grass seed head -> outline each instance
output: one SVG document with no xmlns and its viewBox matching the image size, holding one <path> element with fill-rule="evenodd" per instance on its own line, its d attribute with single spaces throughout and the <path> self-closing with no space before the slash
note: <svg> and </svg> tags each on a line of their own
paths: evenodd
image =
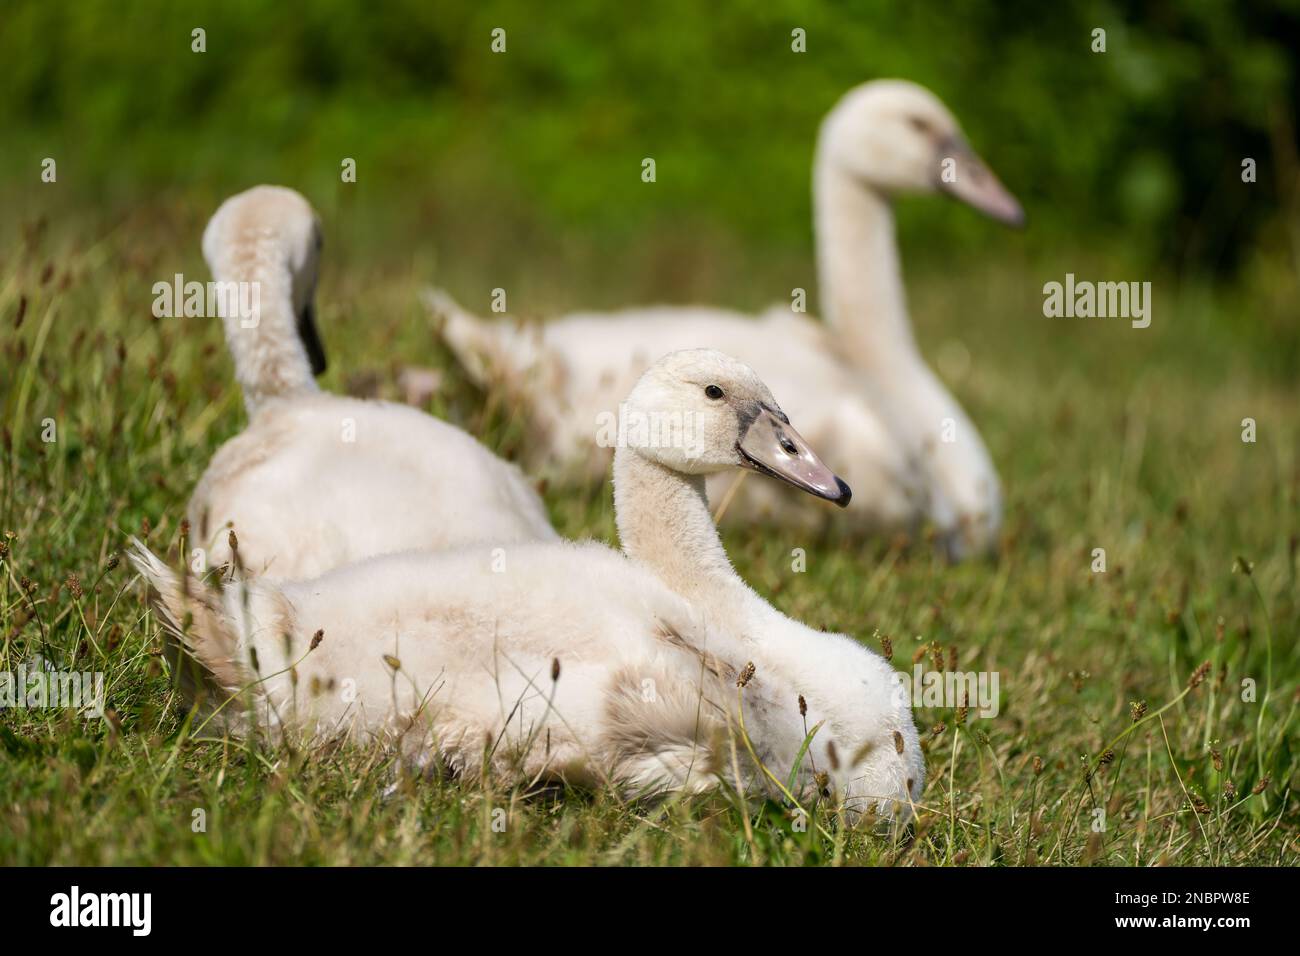
<svg viewBox="0 0 1300 956">
<path fill-rule="evenodd" d="M 833 741 L 828 740 L 827 745 L 827 756 L 832 770 L 839 770 L 840 764 L 837 749 Z"/>
<path fill-rule="evenodd" d="M 1102 836 L 1100 832 L 1091 832 L 1087 839 L 1083 856 L 1083 862 L 1087 864 L 1095 862 L 1101 855 L 1103 847 Z"/>
<path fill-rule="evenodd" d="M 1147 711 L 1148 706 L 1146 700 L 1134 701 L 1130 702 L 1130 710 L 1132 721 L 1135 723 L 1143 718 Z"/>
<path fill-rule="evenodd" d="M 863 762 L 876 747 L 876 742 L 872 740 L 868 740 L 851 755 L 850 765 L 855 766 Z"/>
<path fill-rule="evenodd" d="M 324 634 L 323 629 L 318 629 L 312 636 L 309 646 L 309 650 L 314 650 L 321 644 Z"/>
<path fill-rule="evenodd" d="M 1195 688 L 1201 684 L 1210 671 L 1212 664 L 1207 660 L 1197 667 L 1191 676 L 1188 683 L 1188 688 Z"/>
<path fill-rule="evenodd" d="M 746 663 L 740 672 L 736 680 L 736 685 L 739 689 L 745 687 L 753 678 L 755 674 L 755 666 L 752 661 Z"/>
</svg>

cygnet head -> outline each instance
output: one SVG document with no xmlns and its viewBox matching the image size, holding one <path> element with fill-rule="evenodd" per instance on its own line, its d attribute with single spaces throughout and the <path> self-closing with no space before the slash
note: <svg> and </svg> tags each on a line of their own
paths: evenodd
<svg viewBox="0 0 1300 956">
<path fill-rule="evenodd" d="M 748 366 L 716 350 L 701 349 L 672 352 L 647 369 L 621 408 L 621 443 L 644 457 L 683 474 L 707 474 L 736 467 L 752 470 L 785 482 L 842 507 L 849 503 L 852 491 L 817 456 L 790 423 L 763 382 Z"/>
<path fill-rule="evenodd" d="M 290 295 L 298 332 L 315 374 L 320 374 L 326 369 L 326 358 L 315 321 L 314 298 L 323 238 L 318 217 L 308 201 L 300 193 L 285 187 L 261 185 L 230 197 L 215 212 L 204 231 L 202 243 L 204 257 L 217 281 L 249 278 L 245 273 L 256 265 L 284 269 L 291 279 Z"/>
<path fill-rule="evenodd" d="M 889 195 L 910 192 L 944 192 L 999 221 L 1020 227 L 1025 219 L 1020 204 L 967 143 L 956 120 L 939 99 L 921 86 L 903 80 L 879 80 L 860 85 L 846 93 L 822 123 L 818 147 L 819 161 L 843 171 L 873 189 Z"/>
</svg>

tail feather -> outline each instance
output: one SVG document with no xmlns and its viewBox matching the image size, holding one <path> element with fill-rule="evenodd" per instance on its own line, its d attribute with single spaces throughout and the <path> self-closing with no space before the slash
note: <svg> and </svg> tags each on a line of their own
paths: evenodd
<svg viewBox="0 0 1300 956">
<path fill-rule="evenodd" d="M 250 688 L 257 694 L 256 678 L 240 658 L 238 632 L 219 601 L 208 593 L 204 585 L 188 574 L 178 575 L 134 536 L 127 557 L 149 585 L 151 602 L 159 614 L 164 631 L 164 651 L 172 668 L 177 687 L 190 705 L 206 711 L 220 707 Z"/>
<path fill-rule="evenodd" d="M 484 322 L 466 311 L 443 289 L 430 287 L 423 292 L 422 300 L 435 320 L 442 338 L 471 379 L 480 388 L 487 388 L 491 383 L 501 350 L 495 323 Z"/>
<path fill-rule="evenodd" d="M 557 369 L 555 359 L 544 346 L 537 325 L 521 326 L 508 321 L 493 321 L 479 318 L 464 309 L 444 290 L 431 287 L 424 291 L 421 298 L 438 325 L 441 336 L 474 383 L 483 389 L 500 384 L 510 392 L 518 390 L 525 380 L 540 376 L 543 382 L 554 380 Z"/>
</svg>

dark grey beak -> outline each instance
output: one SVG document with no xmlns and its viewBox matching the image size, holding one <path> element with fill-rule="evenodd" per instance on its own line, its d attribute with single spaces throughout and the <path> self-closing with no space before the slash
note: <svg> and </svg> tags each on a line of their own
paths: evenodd
<svg viewBox="0 0 1300 956">
<path fill-rule="evenodd" d="M 961 138 L 949 137 L 939 145 L 936 164 L 940 170 L 936 184 L 939 189 L 994 219 L 1010 226 L 1019 227 L 1024 225 L 1025 217 L 1022 207 L 977 154 Z M 952 164 L 946 164 L 945 160 L 952 160 Z"/>
<path fill-rule="evenodd" d="M 757 405 L 754 417 L 742 434 L 737 444 L 742 466 L 777 479 L 816 496 L 833 502 L 841 507 L 848 506 L 852 493 L 848 485 L 831 471 L 811 449 L 782 413 L 766 405 Z"/>
<path fill-rule="evenodd" d="M 297 330 L 310 362 L 313 375 L 321 375 L 327 369 L 327 361 L 323 345 L 316 325 L 314 311 L 314 302 L 308 301 L 297 321 Z"/>
</svg>

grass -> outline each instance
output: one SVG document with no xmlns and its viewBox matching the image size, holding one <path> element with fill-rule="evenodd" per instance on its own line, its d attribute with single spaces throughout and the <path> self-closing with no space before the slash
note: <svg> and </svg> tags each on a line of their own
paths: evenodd
<svg viewBox="0 0 1300 956">
<path fill-rule="evenodd" d="M 0 420 L 4 424 L 0 496 L 0 672 L 40 654 L 65 668 L 105 672 L 109 715 L 93 721 L 64 709 L 0 709 L 0 862 L 8 864 L 1170 864 L 1196 865 L 1293 864 L 1297 858 L 1297 558 L 1300 422 L 1293 368 L 1277 361 L 1295 292 L 1292 272 L 1245 291 L 1157 280 L 1154 326 L 1139 332 L 1118 321 L 1044 320 L 1039 289 L 1047 279 L 1090 272 L 1082 257 L 918 269 L 908 277 L 924 346 L 986 434 L 1009 499 L 1000 558 L 948 567 L 923 542 L 860 541 L 835 533 L 805 541 L 748 526 L 734 507 L 723 520 L 726 542 L 742 575 L 789 615 L 853 633 L 879 649 L 885 636 L 901 669 L 923 654 L 1001 676 L 1001 711 L 995 719 L 918 708 L 930 775 L 918 819 L 905 841 L 837 827 L 831 807 L 816 807 L 814 825 L 796 827 L 789 807 L 721 793 L 706 799 L 626 806 L 606 794 L 552 790 L 533 795 L 479 781 L 406 782 L 385 799 L 394 771 L 388 754 L 348 746 L 312 753 L 198 738 L 171 689 L 141 585 L 115 555 L 132 532 L 173 550 L 186 498 L 216 447 L 242 427 L 243 412 L 216 321 L 151 319 L 149 286 L 177 271 L 203 276 L 195 251 L 202 213 L 181 209 L 130 219 L 113 229 L 27 227 L 0 247 Z M 428 410 L 457 422 L 508 456 L 518 450 L 522 412 L 468 387 L 429 333 L 416 293 L 434 275 L 422 255 L 367 254 L 365 245 L 332 233 L 319 304 L 322 328 L 334 360 L 325 387 L 394 396 L 403 363 L 445 368 L 445 383 Z M 532 276 L 535 310 L 615 301 L 635 283 L 636 253 L 620 253 L 615 269 L 566 270 L 562 252 L 540 250 Z M 608 485 L 545 492 L 555 522 L 564 534 L 614 541 Z M 691 295 L 726 302 L 735 288 L 779 298 L 749 276 L 807 275 L 807 265 L 737 253 Z M 442 270 L 436 276 L 471 305 L 487 276 Z M 791 573 L 790 551 L 805 548 L 808 572 Z M 1241 441 L 1242 418 L 1257 420 L 1258 441 Z M 1106 549 L 1106 573 L 1092 572 L 1093 548 Z M 52 418 L 56 441 L 41 441 Z"/>
</svg>

